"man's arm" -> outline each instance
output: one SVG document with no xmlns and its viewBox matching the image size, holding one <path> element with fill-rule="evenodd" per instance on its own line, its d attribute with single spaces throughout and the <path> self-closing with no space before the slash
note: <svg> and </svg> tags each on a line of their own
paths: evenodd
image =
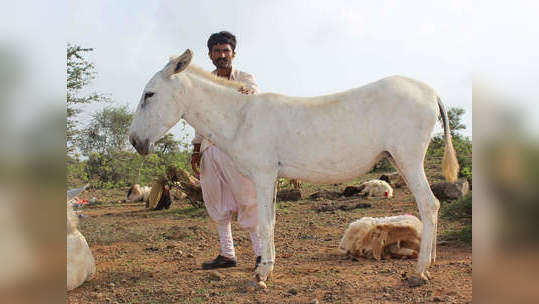
<svg viewBox="0 0 539 304">
<path fill-rule="evenodd" d="M 201 155 L 200 150 L 202 137 L 198 134 L 195 131 L 195 137 L 192 141 L 193 146 L 194 146 L 192 155 L 191 156 L 191 163 L 192 169 L 196 178 L 200 179 L 200 173 L 198 168 L 200 167 Z"/>
</svg>

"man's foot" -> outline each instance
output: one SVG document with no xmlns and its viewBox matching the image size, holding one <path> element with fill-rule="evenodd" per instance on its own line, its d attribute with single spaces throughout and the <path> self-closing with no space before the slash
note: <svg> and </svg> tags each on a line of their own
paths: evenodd
<svg viewBox="0 0 539 304">
<path fill-rule="evenodd" d="M 255 262 L 255 268 L 253 269 L 257 270 L 256 269 L 261 262 L 261 256 L 257 256 Z"/>
<path fill-rule="evenodd" d="M 202 265 L 202 269 L 206 270 L 210 269 L 225 268 L 232 267 L 236 267 L 237 263 L 236 259 L 232 259 L 219 255 L 212 261 L 204 262 Z"/>
</svg>

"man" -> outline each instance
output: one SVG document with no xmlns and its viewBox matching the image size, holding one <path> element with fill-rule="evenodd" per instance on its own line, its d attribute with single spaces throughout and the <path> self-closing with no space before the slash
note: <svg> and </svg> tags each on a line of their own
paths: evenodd
<svg viewBox="0 0 539 304">
<path fill-rule="evenodd" d="M 249 232 L 255 255 L 255 269 L 261 261 L 261 243 L 258 234 L 258 227 L 256 194 L 253 183 L 238 171 L 229 156 L 220 150 L 209 141 L 196 134 L 192 142 L 194 146 L 191 163 L 194 174 L 200 177 L 203 198 L 208 212 L 213 221 L 217 224 L 221 247 L 221 252 L 214 260 L 203 263 L 201 268 L 206 269 L 233 267 L 237 265 L 231 229 L 231 222 L 233 213 L 237 212 L 239 225 Z M 253 94 L 258 92 L 258 87 L 252 75 L 232 68 L 232 61 L 235 57 L 236 39 L 234 35 L 226 31 L 211 34 L 207 44 L 209 51 L 209 56 L 216 68 L 213 73 L 221 77 L 241 82 L 246 85 L 238 91 L 244 94 Z M 199 165 L 202 159 L 202 166 Z"/>
</svg>

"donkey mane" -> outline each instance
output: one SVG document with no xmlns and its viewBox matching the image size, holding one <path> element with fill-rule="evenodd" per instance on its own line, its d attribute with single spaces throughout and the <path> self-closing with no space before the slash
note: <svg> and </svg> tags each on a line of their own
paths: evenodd
<svg viewBox="0 0 539 304">
<path fill-rule="evenodd" d="M 237 90 L 240 88 L 244 87 L 244 84 L 236 81 L 227 79 L 216 75 L 201 68 L 193 64 L 191 64 L 187 67 L 186 71 L 193 75 L 197 76 L 218 85 L 230 88 Z"/>
</svg>

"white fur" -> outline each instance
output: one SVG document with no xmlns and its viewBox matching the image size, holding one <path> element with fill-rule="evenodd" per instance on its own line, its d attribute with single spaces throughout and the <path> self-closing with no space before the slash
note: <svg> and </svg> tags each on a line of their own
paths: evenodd
<svg viewBox="0 0 539 304">
<path fill-rule="evenodd" d="M 369 171 L 378 160 L 390 154 L 416 199 L 424 225 L 421 247 L 416 274 L 427 280 L 426 270 L 435 256 L 436 227 L 439 203 L 432 193 L 424 173 L 423 161 L 432 131 L 439 115 L 443 117 L 447 161 L 443 167 L 447 179 L 454 181 L 458 169 L 449 131 L 447 115 L 435 91 L 423 83 L 400 76 L 388 77 L 361 87 L 330 95 L 306 98 L 269 93 L 249 95 L 238 94 L 238 83 L 217 81 L 198 69 L 189 67 L 193 53 L 188 49 L 184 54 L 172 60 L 148 82 L 143 92 L 130 129 L 130 140 L 140 153 L 147 154 L 154 143 L 183 117 L 201 135 L 212 142 L 231 157 L 240 172 L 252 180 L 256 188 L 259 217 L 259 235 L 262 241 L 262 261 L 255 273 L 258 280 L 266 280 L 275 262 L 274 234 L 275 214 L 275 186 L 277 177 L 296 178 L 307 182 L 333 183 L 351 180 Z"/>
<path fill-rule="evenodd" d="M 151 187 L 147 186 L 142 187 L 138 184 L 134 184 L 130 190 L 131 190 L 131 192 L 127 197 L 126 201 L 131 202 L 140 202 L 138 201 L 148 202 L 149 200 L 149 196 L 151 191 Z"/>
<path fill-rule="evenodd" d="M 68 201 L 67 212 L 67 290 L 71 290 L 79 286 L 88 280 L 92 279 L 96 271 L 95 260 L 84 237 L 77 228 L 78 220 L 72 209 L 72 205 Z"/>
<path fill-rule="evenodd" d="M 393 197 L 393 190 L 390 185 L 386 182 L 381 180 L 370 180 L 361 184 L 360 187 L 364 186 L 365 187 L 361 190 L 360 195 L 363 195 L 368 194 L 368 196 L 373 197 L 385 197 L 389 198 Z M 386 196 L 385 192 L 386 193 L 387 191 L 388 195 Z"/>
<path fill-rule="evenodd" d="M 421 241 L 422 225 L 421 221 L 417 217 L 410 215 L 400 215 L 396 216 L 375 218 L 371 217 L 364 217 L 351 223 L 346 230 L 339 246 L 339 251 L 353 256 L 372 257 L 376 259 L 380 259 L 384 257 L 384 253 L 390 252 L 395 255 L 402 256 L 410 256 L 417 255 L 417 250 Z"/>
</svg>

